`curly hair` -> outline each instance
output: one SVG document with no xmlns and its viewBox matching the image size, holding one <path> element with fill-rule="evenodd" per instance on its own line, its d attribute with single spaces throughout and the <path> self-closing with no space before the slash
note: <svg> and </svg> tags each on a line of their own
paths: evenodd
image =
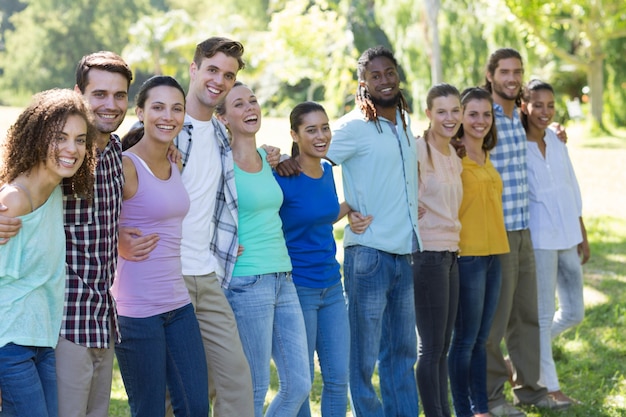
<svg viewBox="0 0 626 417">
<path fill-rule="evenodd" d="M 31 103 L 18 117 L 17 121 L 9 128 L 7 135 L 0 148 L 0 184 L 11 182 L 20 175 L 28 172 L 42 161 L 46 161 L 50 154 L 58 157 L 59 152 L 56 139 L 64 127 L 68 117 L 72 115 L 77 115 L 83 118 L 87 124 L 86 153 L 83 163 L 72 177 L 64 179 L 63 189 L 65 194 L 75 194 L 90 198 L 93 192 L 94 174 L 96 159 L 94 152 L 94 145 L 97 134 L 92 114 L 88 105 L 79 93 L 69 89 L 52 89 L 34 95 Z"/>
<path fill-rule="evenodd" d="M 392 52 L 388 49 L 382 46 L 378 46 L 367 49 L 360 57 L 357 62 L 357 75 L 359 81 L 364 81 L 368 64 L 375 59 L 381 57 L 385 57 L 391 61 L 397 70 L 398 64 Z M 377 111 L 367 88 L 359 83 L 355 96 L 355 101 L 367 121 L 374 121 L 379 132 L 382 132 L 378 118 Z M 404 116 L 409 113 L 409 107 L 404 95 L 400 92 L 397 106 L 402 116 L 402 122 L 403 128 L 406 132 L 407 125 Z"/>
</svg>

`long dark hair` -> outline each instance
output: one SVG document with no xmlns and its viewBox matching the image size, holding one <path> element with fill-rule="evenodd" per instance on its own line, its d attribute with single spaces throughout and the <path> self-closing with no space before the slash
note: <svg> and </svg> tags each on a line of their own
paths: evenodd
<svg viewBox="0 0 626 417">
<path fill-rule="evenodd" d="M 300 103 L 293 108 L 291 112 L 289 117 L 290 123 L 290 127 L 292 131 L 297 132 L 299 127 L 302 125 L 304 116 L 310 113 L 315 112 L 321 112 L 327 115 L 326 111 L 322 105 L 316 102 L 310 101 Z M 299 148 L 297 143 L 293 141 L 291 156 L 294 157 L 299 155 Z"/>
<path fill-rule="evenodd" d="M 526 84 L 522 89 L 522 101 L 529 104 L 531 92 L 536 91 L 544 90 L 549 91 L 554 95 L 554 90 L 552 86 L 548 83 L 537 79 L 533 79 Z M 525 129 L 528 133 L 528 115 L 520 110 L 520 119 Z"/>
<path fill-rule="evenodd" d="M 465 108 L 468 103 L 473 100 L 485 100 L 489 102 L 492 110 L 492 123 L 489 130 L 483 139 L 482 150 L 489 151 L 495 147 L 497 143 L 497 130 L 495 120 L 495 115 L 493 112 L 493 99 L 490 93 L 484 89 L 479 87 L 471 87 L 461 91 L 461 105 L 464 107 L 463 111 L 465 114 Z M 455 137 L 460 139 L 464 134 L 464 128 L 462 123 Z"/>
<path fill-rule="evenodd" d="M 161 86 L 169 86 L 178 89 L 182 94 L 184 98 L 185 96 L 184 90 L 181 86 L 173 77 L 169 76 L 158 75 L 150 78 L 143 83 L 135 99 L 136 107 L 143 109 L 149 93 L 153 88 Z M 133 146 L 140 141 L 144 134 L 144 127 L 142 123 L 140 126 L 129 131 L 122 139 L 122 149 L 126 150 Z"/>
</svg>

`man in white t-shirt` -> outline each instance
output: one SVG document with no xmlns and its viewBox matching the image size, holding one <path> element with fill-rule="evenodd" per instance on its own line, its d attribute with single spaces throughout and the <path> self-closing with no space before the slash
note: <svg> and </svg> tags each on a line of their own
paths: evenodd
<svg viewBox="0 0 626 417">
<path fill-rule="evenodd" d="M 213 415 L 217 417 L 244 416 L 253 416 L 254 412 L 251 376 L 247 360 L 243 352 L 235 318 L 223 291 L 229 284 L 239 247 L 237 237 L 237 202 L 232 153 L 224 126 L 213 116 L 216 105 L 223 99 L 234 85 L 238 71 L 244 67 L 242 43 L 219 37 L 212 37 L 198 44 L 193 61 L 190 65 L 190 83 L 186 101 L 186 115 L 183 129 L 174 142 L 182 155 L 183 166 L 182 179 L 191 201 L 190 209 L 183 222 L 183 235 L 181 247 L 183 274 L 195 308 L 204 343 L 209 375 L 209 393 L 213 408 Z M 133 247 L 132 243 L 126 240 L 123 244 L 133 254 L 141 253 L 141 248 Z M 278 149 L 272 149 L 269 153 L 274 166 L 278 161 L 279 155 Z"/>
</svg>

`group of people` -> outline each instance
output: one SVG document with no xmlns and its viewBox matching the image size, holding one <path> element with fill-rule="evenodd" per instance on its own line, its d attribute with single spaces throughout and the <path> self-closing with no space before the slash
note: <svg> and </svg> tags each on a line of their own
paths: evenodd
<svg viewBox="0 0 626 417">
<path fill-rule="evenodd" d="M 107 416 L 115 352 L 133 416 L 208 416 L 211 408 L 214 416 L 310 416 L 309 397 L 317 352 L 323 380 L 322 416 L 346 415 L 349 394 L 355 416 L 418 416 L 418 390 L 425 417 L 450 416 L 448 377 L 456 416 L 524 416 L 523 412 L 504 401 L 504 383 L 510 379 L 516 403 L 559 409 L 573 402 L 560 391 L 550 345 L 552 338 L 583 319 L 581 251 L 589 259 L 580 194 L 565 146 L 548 127 L 554 114 L 554 92 L 548 84 L 534 80 L 522 90 L 523 65 L 519 52 L 506 48 L 493 52 L 487 67 L 485 88 L 458 89 L 445 83 L 432 86 L 426 99 L 429 127 L 419 139 L 412 134 L 408 105 L 402 94 L 396 58 L 384 46 L 367 49 L 357 62 L 356 108 L 338 120 L 334 130 L 323 107 L 314 101 L 296 105 L 289 116 L 294 147 L 291 158 L 279 164 L 279 149 L 256 144 L 263 113 L 253 90 L 236 79 L 244 67 L 242 43 L 216 36 L 199 43 L 189 68 L 188 92 L 171 76 L 154 76 L 142 84 L 135 101 L 138 122 L 121 140 L 115 133 L 126 115 L 132 73 L 121 57 L 109 51 L 84 56 L 77 66 L 75 90 L 57 89 L 37 94 L 9 131 L 1 149 L 0 186 L 0 416 Z M 333 223 L 348 215 L 342 280 L 333 233 Z M 276 364 L 280 389 L 266 408 L 264 403 L 270 381 L 270 359 Z M 345 202 L 338 201 L 331 165 L 342 165 Z M 371 382 L 378 365 L 380 397 Z M 506 361 L 499 344 L 505 339 L 509 357 Z M 555 290 L 560 300 L 556 315 Z"/>
<path fill-rule="evenodd" d="M 460 91 L 448 84 L 436 84 L 429 90 L 426 99 L 426 114 L 430 122 L 428 129 L 418 138 L 419 228 L 423 245 L 413 256 L 416 322 L 419 339 L 417 383 L 425 417 L 451 416 L 448 400 L 448 378 L 456 417 L 526 416 L 516 405 L 526 405 L 554 409 L 566 408 L 577 402 L 561 392 L 551 349 L 552 338 L 581 321 L 584 315 L 582 266 L 589 258 L 589 248 L 582 216 L 581 195 L 565 145 L 549 127 L 555 114 L 555 91 L 545 82 L 534 80 L 523 86 L 523 63 L 519 52 L 505 47 L 492 53 L 487 68 L 485 85 Z M 506 403 L 503 384 L 509 380 L 513 388 L 514 405 Z M 504 338 L 509 357 L 504 357 L 500 344 Z M 555 311 L 555 292 L 558 292 L 559 310 Z"/>
</svg>

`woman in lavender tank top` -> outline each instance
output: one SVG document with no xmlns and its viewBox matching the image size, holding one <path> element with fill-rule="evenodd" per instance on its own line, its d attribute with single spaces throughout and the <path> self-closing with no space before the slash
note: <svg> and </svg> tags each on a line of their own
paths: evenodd
<svg viewBox="0 0 626 417">
<path fill-rule="evenodd" d="M 166 390 L 169 391 L 175 416 L 206 417 L 209 411 L 208 388 L 206 362 L 199 328 L 182 274 L 180 252 L 183 219 L 189 209 L 189 198 L 181 180 L 180 167 L 168 158 L 169 145 L 183 127 L 185 111 L 185 97 L 183 89 L 172 77 L 155 75 L 143 84 L 136 98 L 136 112 L 142 126 L 128 133 L 123 139 L 123 165 L 125 180 L 120 226 L 138 228 L 143 235 L 158 234 L 159 242 L 147 260 L 133 261 L 119 257 L 117 274 L 112 290 L 118 310 L 121 341 L 116 344 L 115 349 L 133 417 L 157 417 L 165 415 Z"/>
</svg>

